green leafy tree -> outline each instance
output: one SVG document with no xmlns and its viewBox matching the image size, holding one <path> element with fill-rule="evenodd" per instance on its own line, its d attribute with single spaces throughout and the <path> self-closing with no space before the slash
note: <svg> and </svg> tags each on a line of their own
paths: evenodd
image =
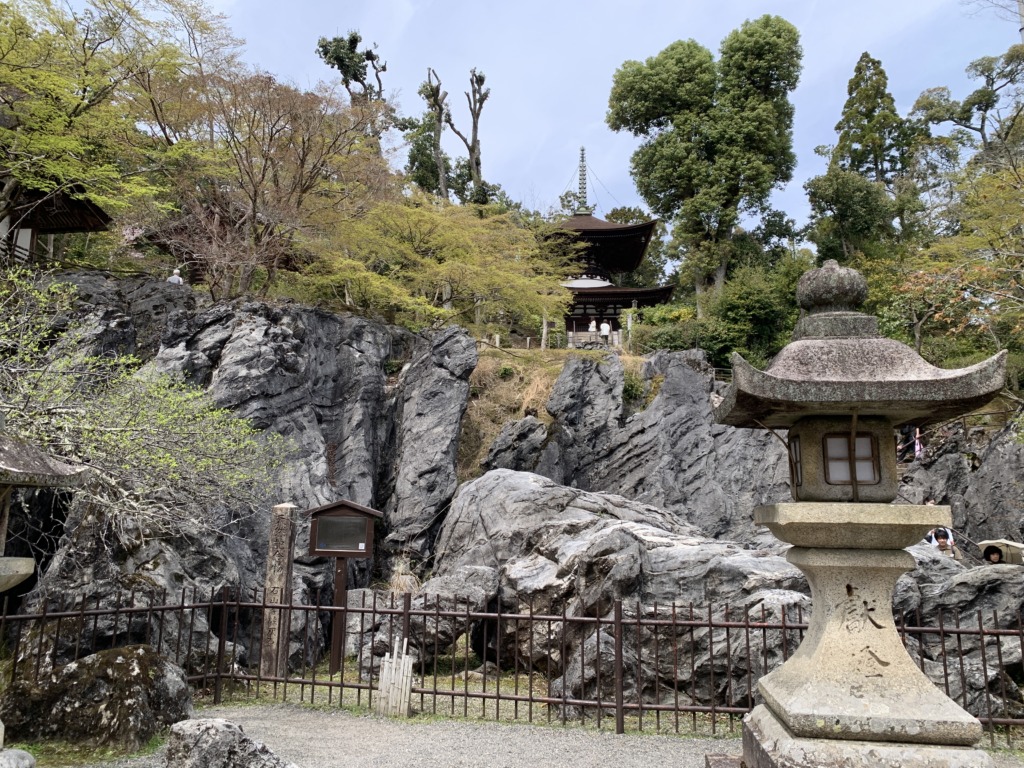
<svg viewBox="0 0 1024 768">
<path fill-rule="evenodd" d="M 75 502 L 100 518 L 108 529 L 124 539 L 177 535 L 195 529 L 226 531 L 237 517 L 264 506 L 272 477 L 282 458 L 280 442 L 258 433 L 248 423 L 215 406 L 204 392 L 139 368 L 136 360 L 126 357 L 91 357 L 83 354 L 78 328 L 66 320 L 73 312 L 74 288 L 54 282 L 48 283 L 22 270 L 0 272 L 0 409 L 4 414 L 6 432 L 41 448 L 71 465 L 89 468 L 84 485 L 75 492 Z"/>
<path fill-rule="evenodd" d="M 764 366 L 788 342 L 798 315 L 798 308 L 794 299 L 797 281 L 814 263 L 814 254 L 808 250 L 787 251 L 770 263 L 756 260 L 739 266 L 720 292 L 697 297 L 705 306 L 699 316 L 692 297 L 672 304 L 641 310 L 641 324 L 634 326 L 635 341 L 643 349 L 671 349 L 702 348 L 714 366 L 729 367 L 731 352 L 738 351 L 756 365 Z M 751 238 L 748 248 L 757 245 L 756 239 Z"/>
<path fill-rule="evenodd" d="M 50 0 L 0 4 L 0 154 L 0 227 L 15 226 L 26 210 L 25 203 L 60 194 L 85 197 L 114 213 L 152 191 L 150 177 L 132 172 L 143 157 L 133 153 L 136 117 L 120 100 L 132 79 L 156 64 L 163 51 L 150 45 L 144 33 L 153 29 L 140 14 L 139 4 L 128 0 L 94 0 L 76 8 Z M 0 245 L 8 233 L 0 230 Z"/>
<path fill-rule="evenodd" d="M 452 165 L 451 158 L 441 149 L 437 131 L 432 114 L 427 113 L 420 119 L 405 119 L 402 124 L 405 139 L 408 145 L 408 154 L 405 169 L 406 179 L 424 191 L 448 200 Z"/>
<path fill-rule="evenodd" d="M 962 100 L 954 100 L 948 87 L 931 88 L 920 95 L 914 107 L 915 114 L 930 124 L 949 124 L 954 126 L 961 141 L 971 148 L 979 150 L 978 160 L 993 164 L 1015 164 L 1019 159 L 1021 139 L 1021 116 L 1024 111 L 1024 101 L 1021 97 L 1021 86 L 1024 81 L 1024 43 L 1009 47 L 1004 55 L 984 57 L 976 60 L 966 68 L 967 75 L 982 82 L 980 86 Z"/>
<path fill-rule="evenodd" d="M 933 238 L 937 221 L 927 212 L 927 198 L 937 187 L 933 164 L 945 154 L 945 140 L 931 137 L 924 121 L 901 117 L 897 111 L 882 63 L 865 52 L 860 58 L 847 87 L 848 97 L 835 128 L 839 137 L 835 147 L 817 149 L 831 160 L 827 172 L 805 183 L 811 208 L 811 219 L 806 236 L 817 245 L 819 259 L 833 259 L 861 270 L 869 284 L 869 309 L 885 318 L 884 326 L 890 334 L 900 325 L 899 337 L 910 339 L 905 331 L 912 326 L 919 350 L 921 330 L 935 315 L 934 309 L 919 301 L 919 291 L 908 288 L 927 266 L 920 249 Z"/>
<path fill-rule="evenodd" d="M 442 148 L 442 140 L 445 126 L 451 118 L 447 100 L 448 93 L 442 87 L 440 79 L 432 68 L 428 68 L 427 80 L 422 83 L 418 92 L 427 104 L 428 110 L 422 121 L 420 133 L 422 145 L 429 138 L 430 161 L 428 165 L 424 150 L 426 147 L 410 146 L 410 168 L 417 168 L 419 177 L 429 182 L 427 186 L 421 185 L 423 190 L 437 194 L 444 199 L 448 199 L 448 189 L 451 172 L 451 161 Z"/>
<path fill-rule="evenodd" d="M 723 41 L 718 62 L 707 49 L 692 40 L 678 41 L 644 62 L 626 61 L 615 74 L 609 101 L 608 124 L 613 130 L 626 130 L 646 140 L 632 157 L 632 174 L 641 195 L 654 213 L 672 221 L 673 235 L 686 254 L 683 270 L 699 293 L 711 285 L 722 288 L 733 256 L 732 238 L 741 215 L 763 213 L 772 190 L 790 179 L 796 162 L 792 147 L 793 108 L 788 95 L 796 87 L 800 69 L 801 51 L 797 29 L 779 17 L 765 15 L 736 29 Z"/>
<path fill-rule="evenodd" d="M 805 185 L 811 208 L 811 218 L 808 237 L 817 247 L 821 260 L 834 259 L 844 264 L 852 264 L 859 255 L 880 256 L 882 249 L 893 242 L 895 207 L 883 184 L 872 180 L 855 171 L 832 165 L 825 174 L 810 179 Z"/>
<path fill-rule="evenodd" d="M 308 273 L 298 278 L 303 291 L 329 304 L 342 304 L 382 315 L 390 320 L 418 328 L 454 322 L 473 324 L 481 328 L 539 324 L 541 316 L 558 317 L 568 304 L 569 292 L 560 285 L 570 274 L 569 260 L 551 252 L 552 246 L 518 209 L 501 206 L 457 206 L 421 192 L 405 198 L 377 205 L 361 217 L 338 222 L 317 244 L 318 260 Z"/>
<path fill-rule="evenodd" d="M 351 30 L 345 37 L 323 38 L 318 39 L 316 52 L 325 63 L 338 71 L 344 86 L 352 99 L 359 99 L 369 101 L 384 99 L 382 74 L 387 71 L 387 64 L 376 52 L 377 44 L 361 49 L 362 37 L 358 31 Z"/>
<path fill-rule="evenodd" d="M 340 88 L 323 85 L 306 92 L 263 73 L 242 69 L 209 82 L 204 92 L 205 110 L 193 114 L 191 124 L 176 127 L 178 139 L 164 154 L 164 171 L 171 191 L 161 212 L 142 211 L 140 226 L 147 234 L 147 241 L 172 254 L 176 263 L 188 266 L 193 280 L 202 280 L 215 298 L 228 298 L 258 290 L 265 293 L 272 288 L 280 270 L 300 270 L 308 256 L 303 242 L 316 236 L 335 217 L 361 214 L 381 198 L 396 193 L 396 181 L 371 132 L 377 113 L 372 106 L 349 104 Z M 208 141 L 205 132 L 208 125 L 215 140 Z"/>
</svg>

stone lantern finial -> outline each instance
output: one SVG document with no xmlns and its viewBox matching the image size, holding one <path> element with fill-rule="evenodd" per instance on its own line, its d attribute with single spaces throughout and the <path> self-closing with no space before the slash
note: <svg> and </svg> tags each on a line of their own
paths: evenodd
<svg viewBox="0 0 1024 768">
<path fill-rule="evenodd" d="M 799 306 L 810 314 L 816 314 L 826 312 L 858 312 L 867 298 L 868 291 L 866 279 L 856 270 L 840 266 L 836 260 L 827 260 L 821 268 L 808 271 L 799 279 L 796 294 Z"/>
</svg>

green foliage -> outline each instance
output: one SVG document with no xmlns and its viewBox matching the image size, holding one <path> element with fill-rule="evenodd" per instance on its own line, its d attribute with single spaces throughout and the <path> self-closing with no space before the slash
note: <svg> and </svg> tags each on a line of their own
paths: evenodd
<svg viewBox="0 0 1024 768">
<path fill-rule="evenodd" d="M 0 300 L 4 319 L 0 325 L 0 407 L 5 415 L 6 431 L 73 465 L 88 466 L 87 482 L 76 494 L 76 501 L 101 517 L 110 530 L 123 537 L 171 536 L 187 528 L 225 529 L 234 516 L 264 505 L 273 474 L 282 461 L 282 444 L 214 405 L 205 393 L 142 368 L 128 357 L 93 357 L 83 353 L 78 329 L 68 321 L 74 290 L 58 283 L 46 284 L 25 271 L 11 270 L 0 274 Z"/>
<path fill-rule="evenodd" d="M 830 156 L 828 172 L 805 183 L 812 211 L 807 237 L 817 245 L 820 259 L 832 259 L 859 267 L 865 262 L 888 258 L 892 251 L 909 247 L 913 241 L 927 238 L 927 227 L 923 226 L 921 192 L 930 183 L 920 177 L 919 171 L 927 166 L 928 149 L 934 145 L 924 121 L 901 117 L 896 110 L 894 98 L 888 90 L 887 76 L 880 62 L 866 52 L 861 55 L 848 86 L 848 96 L 836 127 L 838 142 L 830 151 L 819 147 L 819 153 Z"/>
<path fill-rule="evenodd" d="M 732 351 L 738 352 L 755 365 L 764 366 L 778 350 L 787 343 L 798 316 L 798 309 L 795 302 L 795 290 L 798 279 L 813 263 L 813 255 L 803 252 L 784 258 L 773 266 L 757 265 L 741 265 L 719 293 L 702 296 L 703 311 L 699 316 L 693 304 L 682 303 L 646 308 L 642 311 L 641 322 L 634 326 L 634 341 L 642 350 L 702 348 L 715 367 L 729 367 Z"/>
<path fill-rule="evenodd" d="M 641 315 L 641 321 L 645 324 L 655 326 L 663 326 L 682 323 L 695 319 L 696 314 L 695 307 L 691 304 L 673 303 L 644 308 Z"/>
<path fill-rule="evenodd" d="M 0 218 L 21 216 L 29 195 L 64 193 L 87 198 L 114 213 L 154 190 L 152 178 L 126 171 L 141 160 L 133 117 L 117 97 L 140 72 L 154 65 L 163 52 L 138 43 L 150 27 L 135 3 L 125 0 L 89 3 L 77 10 L 51 0 L 0 4 L 0 123 L 0 154 L 4 158 L 0 174 Z"/>
<path fill-rule="evenodd" d="M 720 289 L 729 265 L 732 250 L 727 246 L 742 212 L 756 213 L 765 207 L 772 189 L 790 179 L 795 163 L 792 142 L 793 108 L 787 96 L 796 86 L 800 69 L 801 52 L 796 28 L 779 17 L 767 16 L 745 23 L 722 41 L 720 60 L 695 41 L 678 41 L 644 62 L 627 61 L 615 72 L 606 120 L 613 130 L 627 130 L 645 140 L 632 157 L 632 174 L 641 195 L 654 213 L 673 220 L 673 237 L 684 248 L 688 273 L 699 287 L 711 279 Z"/>
<path fill-rule="evenodd" d="M 359 86 L 363 95 L 370 100 L 383 99 L 383 90 L 380 75 L 387 67 L 376 52 L 376 45 L 360 50 L 362 38 L 358 31 L 349 31 L 345 37 L 323 38 L 318 39 L 316 51 L 324 63 L 338 71 L 345 87 L 353 94 L 353 84 Z M 369 81 L 369 70 L 370 66 L 375 74 L 376 84 Z"/>
<path fill-rule="evenodd" d="M 500 212 L 501 206 L 457 206 L 421 193 L 396 202 L 378 204 L 360 219 L 336 223 L 330 237 L 308 244 L 317 251 L 317 261 L 296 279 L 298 292 L 317 297 L 326 304 L 355 306 L 417 329 L 453 321 L 476 326 L 482 332 L 519 327 L 538 328 L 545 313 L 552 318 L 562 315 L 570 297 L 561 283 L 569 273 L 568 263 L 551 250 L 557 246 L 546 239 L 515 211 Z"/>
<path fill-rule="evenodd" d="M 958 137 L 964 142 L 981 150 L 983 159 L 990 162 L 1001 162 L 1009 159 L 1005 154 L 1008 149 L 1012 152 L 1019 117 L 1024 107 L 1019 90 L 1024 78 L 1024 43 L 1011 46 L 1002 56 L 987 56 L 971 62 L 965 70 L 971 78 L 981 81 L 981 85 L 961 101 L 954 100 L 948 87 L 932 88 L 921 94 L 914 106 L 914 113 L 926 122 L 932 124 L 950 123 L 960 130 Z"/>
<path fill-rule="evenodd" d="M 646 394 L 646 389 L 645 382 L 640 373 L 632 368 L 628 367 L 624 369 L 623 387 L 622 396 L 625 403 L 633 403 L 638 402 L 644 399 Z"/>
<path fill-rule="evenodd" d="M 849 265 L 857 254 L 875 254 L 894 240 L 895 230 L 893 224 L 895 213 L 894 205 L 882 183 L 873 181 L 856 172 L 832 164 L 825 174 L 810 179 L 805 185 L 811 207 L 811 220 L 808 237 L 817 246 L 820 260 L 833 259 Z"/>
<path fill-rule="evenodd" d="M 442 192 L 441 177 L 435 155 L 435 146 L 438 146 L 438 134 L 435 124 L 428 112 L 420 121 L 411 121 L 404 134 L 408 145 L 408 153 L 405 171 L 407 179 L 424 192 L 446 197 Z M 447 190 L 452 182 L 451 160 L 447 153 L 441 152 L 441 161 L 446 170 L 444 190 Z"/>
</svg>

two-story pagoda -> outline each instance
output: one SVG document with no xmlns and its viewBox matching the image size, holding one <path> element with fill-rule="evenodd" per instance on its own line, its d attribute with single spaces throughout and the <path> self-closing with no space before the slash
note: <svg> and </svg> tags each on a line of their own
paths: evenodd
<svg viewBox="0 0 1024 768">
<path fill-rule="evenodd" d="M 671 298 L 673 287 L 639 288 L 621 287 L 614 284 L 614 276 L 632 272 L 639 267 L 652 240 L 657 223 L 656 219 L 638 224 L 618 224 L 595 217 L 592 208 L 587 205 L 587 187 L 585 149 L 581 148 L 579 174 L 579 203 L 573 214 L 559 225 L 561 229 L 571 232 L 584 244 L 582 251 L 582 270 L 579 276 L 564 283 L 573 293 L 573 302 L 565 323 L 570 346 L 577 346 L 586 341 L 595 341 L 588 332 L 591 322 L 599 326 L 604 321 L 608 321 L 615 337 L 621 329 L 620 316 L 625 309 L 645 307 L 668 302 Z"/>
</svg>

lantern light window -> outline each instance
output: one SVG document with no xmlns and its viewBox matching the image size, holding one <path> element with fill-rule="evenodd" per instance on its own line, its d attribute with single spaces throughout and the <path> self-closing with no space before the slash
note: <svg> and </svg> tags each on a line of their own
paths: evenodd
<svg viewBox="0 0 1024 768">
<path fill-rule="evenodd" d="M 848 434 L 830 433 L 823 436 L 823 443 L 825 463 L 825 481 L 831 485 L 851 485 L 851 464 L 854 468 L 857 484 L 872 485 L 880 482 L 880 468 L 876 439 L 869 433 L 857 433 L 854 443 L 854 461 L 850 461 L 850 438 Z"/>
</svg>

